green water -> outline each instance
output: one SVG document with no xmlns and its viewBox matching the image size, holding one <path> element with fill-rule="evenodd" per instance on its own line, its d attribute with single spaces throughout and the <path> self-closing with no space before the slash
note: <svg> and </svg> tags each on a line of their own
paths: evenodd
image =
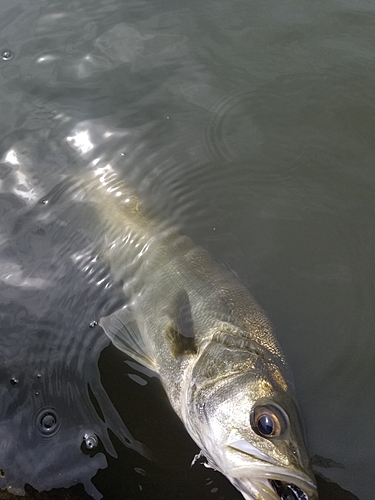
<svg viewBox="0 0 375 500">
<path fill-rule="evenodd" d="M 241 498 L 222 476 L 191 462 L 197 450 L 171 410 L 157 379 L 141 374 L 88 324 L 123 302 L 120 284 L 114 282 L 105 263 L 92 263 L 89 251 L 95 252 L 95 220 L 68 203 L 59 212 L 39 202 L 66 176 L 82 172 L 92 162 L 110 165 L 137 190 L 154 214 L 176 224 L 244 280 L 272 319 L 293 371 L 310 454 L 317 474 L 323 477 L 321 499 L 345 498 L 339 486 L 362 500 L 371 500 L 375 434 L 375 341 L 374 330 L 375 252 L 374 81 L 375 5 L 369 1 L 204 1 L 30 1 L 0 1 L 0 27 L 0 273 L 1 353 L 0 466 L 7 473 L 0 486 L 19 494 L 25 482 L 41 490 L 83 483 L 89 494 L 92 482 L 105 499 Z M 56 435 L 46 438 L 34 431 L 37 410 L 41 407 L 55 408 L 60 426 Z M 101 452 L 90 458 L 80 448 L 85 431 L 101 436 Z M 98 400 L 106 426 L 89 404 L 88 384 Z M 81 276 L 77 262 L 86 258 L 95 279 Z M 104 437 L 108 426 L 118 459 Z M 147 460 L 144 446 L 154 454 L 155 461 Z"/>
</svg>

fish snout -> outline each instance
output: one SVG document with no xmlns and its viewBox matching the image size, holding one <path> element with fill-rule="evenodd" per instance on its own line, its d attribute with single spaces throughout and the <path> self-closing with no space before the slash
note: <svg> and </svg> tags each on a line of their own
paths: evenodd
<svg viewBox="0 0 375 500">
<path fill-rule="evenodd" d="M 315 484 L 309 480 L 305 480 L 301 478 L 284 476 L 274 479 L 266 477 L 246 478 L 230 478 L 232 483 L 242 494 L 246 500 L 306 500 L 318 500 L 317 490 Z"/>
</svg>

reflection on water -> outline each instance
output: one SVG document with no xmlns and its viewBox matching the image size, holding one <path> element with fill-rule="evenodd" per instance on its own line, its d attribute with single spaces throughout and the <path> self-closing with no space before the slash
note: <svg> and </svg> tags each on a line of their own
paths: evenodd
<svg viewBox="0 0 375 500">
<path fill-rule="evenodd" d="M 83 294 L 79 289 L 79 283 L 66 245 L 60 248 L 56 240 L 57 233 L 65 244 L 64 229 L 54 217 L 51 232 L 45 207 L 43 228 L 37 216 L 42 203 L 35 208 L 22 215 L 15 223 L 13 234 L 1 247 L 2 265 L 2 280 L 0 313 L 2 320 L 2 335 L 0 347 L 1 367 L 0 463 L 1 469 L 0 486 L 15 494 L 23 494 L 25 483 L 40 491 L 83 483 L 86 491 L 94 498 L 102 497 L 89 480 L 100 470 L 107 466 L 106 454 L 117 456 L 108 431 L 112 431 L 123 444 L 144 455 L 149 455 L 147 449 L 133 438 L 113 406 L 101 384 L 98 363 L 99 355 L 109 343 L 93 319 L 99 312 L 104 288 L 111 289 L 111 284 L 105 276 L 106 270 L 102 269 L 100 286 L 92 287 L 86 286 Z M 69 233 L 70 242 L 75 242 L 73 233 Z M 110 305 L 110 301 L 105 306 L 106 311 Z"/>
<path fill-rule="evenodd" d="M 35 498 L 84 498 L 88 494 L 110 498 L 241 498 L 225 479 L 199 465 L 189 468 L 196 449 L 169 408 L 158 380 L 126 364 L 93 322 L 123 304 L 122 283 L 116 283 L 99 250 L 101 234 L 94 213 L 84 204 L 61 199 L 57 207 L 47 196 L 66 177 L 82 172 L 89 164 L 112 165 L 149 205 L 150 212 L 176 225 L 245 279 L 272 319 L 294 372 L 311 455 L 325 457 L 314 464 L 322 499 L 373 498 L 370 468 L 373 460 L 374 371 L 373 300 L 375 285 L 373 222 L 375 214 L 374 169 L 373 57 L 375 10 L 372 2 L 270 1 L 252 3 L 233 0 L 182 3 L 178 0 L 158 1 L 3 0 L 0 9 L 0 304 L 1 328 L 0 487 Z M 71 486 L 84 483 L 70 491 L 37 494 L 38 490 Z"/>
</svg>

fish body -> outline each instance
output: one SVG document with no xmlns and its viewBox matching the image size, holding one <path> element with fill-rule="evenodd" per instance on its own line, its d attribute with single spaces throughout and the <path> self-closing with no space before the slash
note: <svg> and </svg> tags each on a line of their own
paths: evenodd
<svg viewBox="0 0 375 500">
<path fill-rule="evenodd" d="M 98 211 L 105 232 L 103 252 L 116 276 L 123 280 L 127 304 L 109 316 L 101 318 L 100 324 L 116 346 L 136 360 L 159 374 L 172 406 L 212 467 L 222 472 L 248 500 L 317 500 L 317 494 L 302 436 L 297 408 L 294 402 L 290 372 L 269 320 L 247 288 L 232 272 L 220 265 L 202 248 L 167 224 L 146 216 L 139 200 L 109 168 L 98 170 L 76 193 L 76 197 L 91 201 Z"/>
</svg>

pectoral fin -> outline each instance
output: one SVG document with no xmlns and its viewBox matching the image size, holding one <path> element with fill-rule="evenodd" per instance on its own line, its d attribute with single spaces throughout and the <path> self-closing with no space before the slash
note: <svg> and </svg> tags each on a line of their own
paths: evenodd
<svg viewBox="0 0 375 500">
<path fill-rule="evenodd" d="M 177 294 L 173 302 L 166 311 L 171 321 L 167 325 L 165 328 L 165 334 L 172 354 L 175 358 L 187 354 L 196 354 L 197 350 L 195 342 L 194 326 L 192 317 L 190 301 L 186 290 L 180 290 Z"/>
<path fill-rule="evenodd" d="M 99 322 L 100 325 L 116 347 L 123 351 L 135 360 L 153 371 L 157 372 L 157 368 L 155 362 L 149 352 L 149 350 L 140 332 L 131 309 L 129 306 L 124 306 L 123 308 L 106 317 L 101 318 Z"/>
</svg>

